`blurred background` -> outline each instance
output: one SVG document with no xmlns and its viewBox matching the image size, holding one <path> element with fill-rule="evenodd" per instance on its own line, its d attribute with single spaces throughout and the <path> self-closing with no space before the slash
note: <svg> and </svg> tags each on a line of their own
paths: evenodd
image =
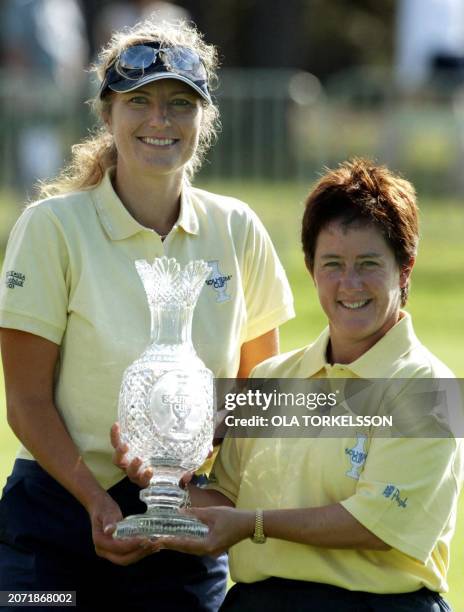
<svg viewBox="0 0 464 612">
<path fill-rule="evenodd" d="M 421 209 L 422 239 L 408 307 L 414 317 L 416 330 L 423 342 L 463 378 L 464 283 L 464 0 L 215 0 L 184 0 L 177 2 L 137 0 L 1 0 L 0 15 L 0 261 L 11 226 L 27 200 L 33 198 L 35 181 L 53 176 L 69 158 L 70 146 L 84 137 L 95 122 L 85 101 L 96 91 L 86 70 L 113 30 L 132 24 L 155 11 L 161 20 L 192 19 L 220 52 L 222 68 L 216 95 L 222 114 L 222 132 L 195 182 L 198 186 L 246 200 L 259 214 L 271 234 L 289 276 L 295 295 L 298 318 L 282 327 L 282 350 L 289 350 L 313 340 L 325 323 L 304 266 L 299 243 L 299 228 L 304 198 L 324 166 L 332 166 L 352 155 L 364 155 L 386 164 L 416 184 Z M 452 552 L 449 599 L 457 612 L 464 611 L 464 590 L 461 577 L 464 566 L 464 512 L 462 505 Z M 0 438 L 0 487 L 9 473 L 17 443 L 2 418 Z M 4 412 L 3 392 L 0 401 Z"/>
</svg>

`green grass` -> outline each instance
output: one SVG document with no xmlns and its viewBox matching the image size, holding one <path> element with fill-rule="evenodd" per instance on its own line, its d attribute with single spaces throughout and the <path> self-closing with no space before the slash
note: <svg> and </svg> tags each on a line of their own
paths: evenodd
<svg viewBox="0 0 464 612">
<path fill-rule="evenodd" d="M 413 314 L 416 331 L 421 340 L 460 377 L 464 377 L 463 341 L 464 327 L 464 250 L 463 246 L 464 210 L 462 203 L 445 201 L 423 201 L 422 206 L 422 237 L 417 264 L 413 274 L 411 294 L 408 310 Z M 281 347 L 284 351 L 304 345 L 316 337 L 326 323 L 310 279 L 305 269 L 300 249 L 299 228 L 306 188 L 297 184 L 256 184 L 231 183 L 205 186 L 213 191 L 233 195 L 248 202 L 258 213 L 270 232 L 289 277 L 294 293 L 297 314 L 297 318 L 283 326 L 281 330 Z M 464 568 L 464 510 L 461 502 L 456 535 L 453 541 L 449 579 L 450 591 L 448 599 L 456 612 L 464 611 L 464 590 L 462 586 L 462 575 Z M 0 487 L 9 473 L 18 442 L 6 426 L 6 419 L 2 418 L 0 430 Z M 1 241 L 6 225 L 11 223 L 16 215 L 8 197 L 0 198 Z M 0 376 L 0 405 L 3 415 L 5 410 L 3 396 L 2 380 Z"/>
</svg>

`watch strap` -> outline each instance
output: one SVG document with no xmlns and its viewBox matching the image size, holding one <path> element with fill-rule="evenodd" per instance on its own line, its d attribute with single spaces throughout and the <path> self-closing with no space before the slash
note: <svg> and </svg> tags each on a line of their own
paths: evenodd
<svg viewBox="0 0 464 612">
<path fill-rule="evenodd" d="M 251 539 L 254 543 L 258 544 L 262 544 L 266 542 L 266 537 L 264 533 L 263 510 L 261 509 L 256 509 L 255 520 L 255 526 L 254 533 Z"/>
</svg>

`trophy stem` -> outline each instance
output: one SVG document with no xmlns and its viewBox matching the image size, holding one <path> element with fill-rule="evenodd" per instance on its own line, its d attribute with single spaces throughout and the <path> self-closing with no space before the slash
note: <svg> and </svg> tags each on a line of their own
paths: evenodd
<svg viewBox="0 0 464 612">
<path fill-rule="evenodd" d="M 167 510 L 176 511 L 187 504 L 189 498 L 187 490 L 181 489 L 178 483 L 179 479 L 178 474 L 169 477 L 168 474 L 161 475 L 155 474 L 147 487 L 140 491 L 140 498 L 147 506 L 147 513 L 152 514 L 156 508 L 162 508 Z"/>
<path fill-rule="evenodd" d="M 148 487 L 140 491 L 140 498 L 147 506 L 146 514 L 134 515 L 127 517 L 118 523 L 113 537 L 118 539 L 139 536 L 153 538 L 159 536 L 184 536 L 200 538 L 206 537 L 208 533 L 208 527 L 192 516 L 185 515 L 179 512 L 180 508 L 188 506 L 189 500 L 188 490 L 181 489 L 178 483 L 182 472 L 168 468 L 164 471 L 156 471 Z"/>
</svg>

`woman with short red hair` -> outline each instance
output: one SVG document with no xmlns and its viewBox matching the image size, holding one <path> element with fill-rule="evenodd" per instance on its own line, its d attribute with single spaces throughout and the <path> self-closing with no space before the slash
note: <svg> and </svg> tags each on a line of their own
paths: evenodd
<svg viewBox="0 0 464 612">
<path fill-rule="evenodd" d="M 325 428 L 319 437 L 307 438 L 225 437 L 207 491 L 190 486 L 194 515 L 209 525 L 210 534 L 204 543 L 180 538 L 160 538 L 152 550 L 173 549 L 196 554 L 228 551 L 233 585 L 221 609 L 225 611 L 370 612 L 398 611 L 434 612 L 450 610 L 440 593 L 446 591 L 450 541 L 454 530 L 464 459 L 462 440 L 455 439 L 426 408 L 423 391 L 430 387 L 435 390 L 441 379 L 452 378 L 452 372 L 422 345 L 414 333 L 411 316 L 404 310 L 418 245 L 418 215 L 413 185 L 373 162 L 356 159 L 326 173 L 307 197 L 302 228 L 302 242 L 306 264 L 329 325 L 311 345 L 270 359 L 257 366 L 250 376 L 261 379 L 306 378 L 344 386 L 363 379 L 385 379 L 384 387 L 397 389 L 392 405 L 396 416 L 419 430 L 419 434 L 408 431 L 401 437 L 379 435 L 375 427 L 358 427 L 350 432 L 337 434 Z M 360 403 L 361 415 L 383 408 L 383 395 L 379 407 Z M 431 423 L 437 426 L 433 432 L 425 426 Z"/>
</svg>

